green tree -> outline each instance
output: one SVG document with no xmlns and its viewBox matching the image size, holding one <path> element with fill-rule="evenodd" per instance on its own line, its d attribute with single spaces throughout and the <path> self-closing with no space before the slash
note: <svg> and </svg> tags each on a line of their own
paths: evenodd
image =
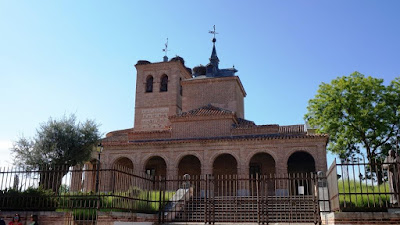
<svg viewBox="0 0 400 225">
<path fill-rule="evenodd" d="M 27 168 L 45 170 L 49 171 L 47 175 L 41 174 L 40 179 L 40 185 L 45 189 L 52 189 L 56 192 L 61 184 L 62 177 L 68 172 L 68 167 L 82 164 L 90 159 L 93 151 L 100 138 L 100 134 L 98 129 L 98 125 L 92 120 L 87 120 L 82 123 L 76 121 L 76 116 L 72 114 L 58 120 L 50 118 L 46 123 L 41 124 L 33 138 L 28 138 L 22 137 L 13 144 L 12 151 L 15 156 L 15 162 L 19 165 Z"/>
<path fill-rule="evenodd" d="M 345 76 L 332 80 L 330 84 L 322 83 L 319 87 L 318 92 L 314 99 L 309 100 L 308 111 L 305 117 L 309 124 L 318 128 L 316 132 L 329 134 L 330 140 L 327 149 L 332 152 L 337 154 L 342 158 L 349 158 L 360 153 L 363 147 L 366 152 L 368 160 L 372 162 L 377 158 L 387 154 L 388 149 L 394 149 L 398 148 L 399 123 L 400 91 L 399 77 L 393 81 L 387 87 L 383 83 L 383 79 L 379 79 L 368 76 L 366 77 L 358 72 L 354 72 L 349 76 Z"/>
</svg>

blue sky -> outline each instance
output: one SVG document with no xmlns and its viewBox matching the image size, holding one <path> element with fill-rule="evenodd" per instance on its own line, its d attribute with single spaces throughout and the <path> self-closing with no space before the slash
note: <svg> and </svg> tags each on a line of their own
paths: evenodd
<svg viewBox="0 0 400 225">
<path fill-rule="evenodd" d="M 245 100 L 245 117 L 259 124 L 274 124 L 289 125 L 302 123 L 308 100 L 315 95 L 319 84 L 356 71 L 383 79 L 388 83 L 400 74 L 400 13 L 400 1 L 196 1 L 12 1 L 0 0 L 0 166 L 12 161 L 8 149 L 13 141 L 22 135 L 30 137 L 41 122 L 47 121 L 49 117 L 59 118 L 65 114 L 75 113 L 79 120 L 94 119 L 101 124 L 101 130 L 104 134 L 113 130 L 133 127 L 136 72 L 134 66 L 138 60 L 143 59 L 155 62 L 162 60 L 165 40 L 169 37 L 170 58 L 176 55 L 183 57 L 188 68 L 207 63 L 211 53 L 212 37 L 208 32 L 215 24 L 217 29 L 217 50 L 221 68 L 235 66 L 248 95 Z"/>
</svg>

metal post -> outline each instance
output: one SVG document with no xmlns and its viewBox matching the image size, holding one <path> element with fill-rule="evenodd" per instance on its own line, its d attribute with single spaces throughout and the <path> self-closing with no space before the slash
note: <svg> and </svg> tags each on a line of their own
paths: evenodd
<svg viewBox="0 0 400 225">
<path fill-rule="evenodd" d="M 95 192 L 98 196 L 97 205 L 97 209 L 101 208 L 100 207 L 100 202 L 101 198 L 100 200 L 99 187 L 99 180 L 100 164 L 100 159 L 101 153 L 103 149 L 103 146 L 100 142 L 97 147 L 98 157 L 97 166 L 96 177 Z"/>
<path fill-rule="evenodd" d="M 97 209 L 100 209 L 100 201 L 99 186 L 99 179 L 100 163 L 100 153 L 99 151 L 98 156 L 97 168 L 96 177 L 96 183 L 95 192 L 98 196 L 97 205 Z"/>
<path fill-rule="evenodd" d="M 260 224 L 260 206 L 259 191 L 259 184 L 260 180 L 259 179 L 259 175 L 260 174 L 256 173 L 256 192 L 257 200 L 256 198 L 257 206 L 257 223 Z"/>
<path fill-rule="evenodd" d="M 98 194 L 99 188 L 99 179 L 100 163 L 100 151 L 98 154 L 97 169 L 96 176 L 96 180 L 95 193 Z"/>
<path fill-rule="evenodd" d="M 159 176 L 158 183 L 159 199 L 159 203 L 158 201 L 159 205 L 159 218 L 158 218 L 160 225 L 162 222 L 162 195 L 161 184 L 162 186 L 161 182 L 161 178 L 162 180 L 161 176 Z"/>
</svg>

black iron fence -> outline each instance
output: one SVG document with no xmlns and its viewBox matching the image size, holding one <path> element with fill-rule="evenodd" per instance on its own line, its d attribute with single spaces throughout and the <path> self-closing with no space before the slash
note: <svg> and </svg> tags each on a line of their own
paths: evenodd
<svg viewBox="0 0 400 225">
<path fill-rule="evenodd" d="M 350 161 L 343 161 L 338 164 L 335 160 L 329 169 L 327 175 L 329 187 L 332 211 L 386 211 L 390 208 L 395 208 L 400 207 L 399 202 L 399 163 L 397 162 L 388 162 L 380 161 L 366 162 L 363 158 Z"/>
<path fill-rule="evenodd" d="M 172 221 L 213 223 L 218 222 L 256 222 L 260 223 L 293 222 L 302 223 L 300 222 L 320 223 L 320 212 L 329 209 L 329 199 L 318 196 L 326 190 L 322 182 L 325 178 L 318 178 L 316 173 L 298 173 L 281 175 L 276 174 L 248 176 L 234 175 L 199 175 L 201 176 L 172 177 L 162 180 L 161 193 L 173 193 L 164 204 L 161 208 L 159 215 L 160 222 L 168 222 Z"/>
<path fill-rule="evenodd" d="M 257 222 L 261 223 L 276 222 L 307 222 L 320 223 L 320 211 L 329 211 L 329 202 L 327 197 L 326 178 L 312 173 L 257 175 L 253 176 L 221 175 L 216 176 L 208 175 L 173 177 L 154 177 L 144 174 L 137 174 L 131 169 L 120 166 L 109 166 L 103 163 L 100 169 L 96 165 L 80 167 L 54 166 L 46 166 L 34 169 L 24 168 L 0 168 L 0 210 L 31 211 L 55 210 L 71 212 L 72 221 L 91 223 L 96 223 L 97 213 L 102 211 L 133 212 L 153 213 L 157 216 L 160 222 L 177 221 L 187 221 L 212 223 L 217 222 Z"/>
<path fill-rule="evenodd" d="M 34 169 L 24 168 L 0 168 L 0 210 L 27 211 L 62 211 L 71 212 L 74 221 L 84 221 L 87 223 L 95 222 L 99 211 L 107 212 L 111 211 L 122 212 L 132 212 L 157 213 L 160 207 L 168 199 L 161 199 L 160 191 L 158 186 L 160 181 L 145 174 L 138 175 L 133 173 L 131 169 L 118 166 L 109 167 L 103 164 L 102 168 L 88 167 L 46 166 Z"/>
</svg>

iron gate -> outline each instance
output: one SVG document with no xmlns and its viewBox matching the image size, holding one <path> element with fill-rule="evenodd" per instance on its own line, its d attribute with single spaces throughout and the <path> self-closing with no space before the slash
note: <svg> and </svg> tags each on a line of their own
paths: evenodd
<svg viewBox="0 0 400 225">
<path fill-rule="evenodd" d="M 179 179 L 165 179 L 160 182 L 164 183 L 160 187 L 162 195 L 161 198 L 170 200 L 160 207 L 159 219 L 161 223 L 174 221 L 185 222 L 202 222 L 212 224 L 216 222 L 256 222 L 262 224 L 281 222 L 312 223 L 317 224 L 321 224 L 318 196 L 318 180 L 316 174 L 312 173 L 297 173 L 299 174 L 271 175 L 239 176 L 237 175 L 217 175 L 185 176 Z"/>
</svg>

